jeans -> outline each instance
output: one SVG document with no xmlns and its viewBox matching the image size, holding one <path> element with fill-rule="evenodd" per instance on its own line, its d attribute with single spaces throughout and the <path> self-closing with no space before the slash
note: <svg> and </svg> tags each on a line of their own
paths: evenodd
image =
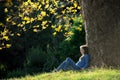
<svg viewBox="0 0 120 80">
<path fill-rule="evenodd" d="M 76 64 L 71 58 L 66 58 L 66 60 L 64 61 L 58 66 L 57 71 L 62 70 L 80 70 L 80 69 Z"/>
</svg>

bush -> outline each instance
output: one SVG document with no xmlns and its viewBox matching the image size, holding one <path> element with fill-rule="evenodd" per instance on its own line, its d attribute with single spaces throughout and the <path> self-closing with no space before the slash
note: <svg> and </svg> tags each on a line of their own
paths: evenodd
<svg viewBox="0 0 120 80">
<path fill-rule="evenodd" d="M 26 59 L 25 67 L 34 67 L 32 66 L 37 67 L 38 67 L 42 69 L 43 65 L 46 60 L 45 56 L 46 57 L 47 56 L 45 52 L 38 46 L 36 47 L 34 47 L 30 48 L 27 54 Z"/>
<path fill-rule="evenodd" d="M 28 52 L 26 57 L 25 68 L 29 68 L 34 69 L 32 68 L 36 69 L 35 68 L 37 69 L 38 67 L 39 71 L 49 71 L 53 69 L 55 66 L 56 68 L 56 64 L 57 65 L 59 60 L 58 59 L 57 57 L 56 59 L 56 55 L 60 54 L 59 53 L 55 48 L 47 48 L 47 51 L 44 51 L 40 48 L 42 47 L 36 46 L 38 47 L 32 47 Z"/>
<path fill-rule="evenodd" d="M 27 72 L 23 70 L 19 69 L 15 70 L 14 70 L 10 72 L 11 71 L 8 72 L 6 78 L 15 77 L 21 77 L 27 75 Z"/>
<path fill-rule="evenodd" d="M 6 69 L 7 67 L 3 64 L 0 63 L 0 79 L 6 76 L 6 71 L 7 73 Z"/>
<path fill-rule="evenodd" d="M 46 61 L 43 68 L 43 71 L 49 71 L 54 69 L 52 68 L 56 68 L 59 63 L 59 58 L 60 60 L 59 56 L 60 52 L 55 48 L 48 48 L 47 51 Z"/>
</svg>

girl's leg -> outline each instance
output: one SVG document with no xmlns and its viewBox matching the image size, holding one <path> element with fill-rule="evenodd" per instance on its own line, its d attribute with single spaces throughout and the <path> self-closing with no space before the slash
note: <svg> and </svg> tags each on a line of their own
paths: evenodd
<svg viewBox="0 0 120 80">
<path fill-rule="evenodd" d="M 79 68 L 80 67 L 76 66 L 76 63 L 70 58 L 66 58 L 66 60 L 61 63 L 58 67 L 57 69 L 58 71 L 61 70 L 69 70 L 67 69 L 71 68 L 75 70 L 78 70 Z"/>
<path fill-rule="evenodd" d="M 80 69 L 76 64 L 71 58 L 67 58 L 66 61 L 67 62 L 65 66 L 64 67 L 65 70 L 69 69 L 76 70 L 80 70 Z"/>
<path fill-rule="evenodd" d="M 57 67 L 57 71 L 61 70 L 65 69 L 64 68 L 67 64 L 66 60 L 65 60 Z"/>
</svg>

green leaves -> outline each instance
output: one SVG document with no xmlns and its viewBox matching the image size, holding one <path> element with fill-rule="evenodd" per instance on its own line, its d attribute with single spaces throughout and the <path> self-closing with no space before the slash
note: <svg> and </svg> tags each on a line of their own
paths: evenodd
<svg viewBox="0 0 120 80">
<path fill-rule="evenodd" d="M 3 37 L 0 39 L 5 39 L 6 41 L 10 40 L 10 36 L 11 34 L 14 38 L 15 34 L 17 36 L 21 36 L 21 34 L 19 33 L 25 32 L 32 29 L 34 33 L 35 32 L 39 32 L 49 27 L 52 27 L 53 31 L 53 35 L 57 35 L 57 33 L 62 32 L 64 32 L 66 34 L 71 34 L 71 32 L 69 32 L 69 28 L 70 29 L 72 25 L 71 21 L 78 16 L 75 16 L 80 14 L 79 12 L 81 8 L 76 0 L 68 0 L 64 1 L 60 0 L 38 0 L 33 2 L 30 0 L 26 0 L 28 1 L 20 1 L 15 3 L 19 3 L 19 5 L 15 4 L 14 3 L 11 7 L 10 6 L 8 11 L 8 8 L 5 8 L 4 11 L 7 15 L 6 20 L 6 25 L 5 23 L 3 27 L 3 25 L 1 22 L 0 26 L 1 24 L 4 29 L 6 28 L 7 30 L 7 32 L 3 31 L 3 33 L 1 30 L 0 35 Z M 11 2 L 11 0 L 7 0 L 7 2 Z M 76 29 L 80 30 L 82 29 L 78 28 Z M 1 34 L 5 34 L 4 36 Z M 34 27 L 37 26 L 39 27 Z M 54 24 L 54 28 L 53 26 Z M 6 26 L 8 27 L 5 27 Z"/>
</svg>

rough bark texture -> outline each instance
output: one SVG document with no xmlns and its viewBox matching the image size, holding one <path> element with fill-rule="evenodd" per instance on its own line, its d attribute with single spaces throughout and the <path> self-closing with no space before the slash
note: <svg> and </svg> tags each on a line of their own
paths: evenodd
<svg viewBox="0 0 120 80">
<path fill-rule="evenodd" d="M 91 65 L 96 66 L 105 66 L 103 65 L 110 66 L 120 66 L 120 0 L 81 0 L 83 12 L 83 16 L 85 24 L 86 30 L 86 37 L 87 43 L 89 47 L 89 51 L 91 56 Z"/>
</svg>

